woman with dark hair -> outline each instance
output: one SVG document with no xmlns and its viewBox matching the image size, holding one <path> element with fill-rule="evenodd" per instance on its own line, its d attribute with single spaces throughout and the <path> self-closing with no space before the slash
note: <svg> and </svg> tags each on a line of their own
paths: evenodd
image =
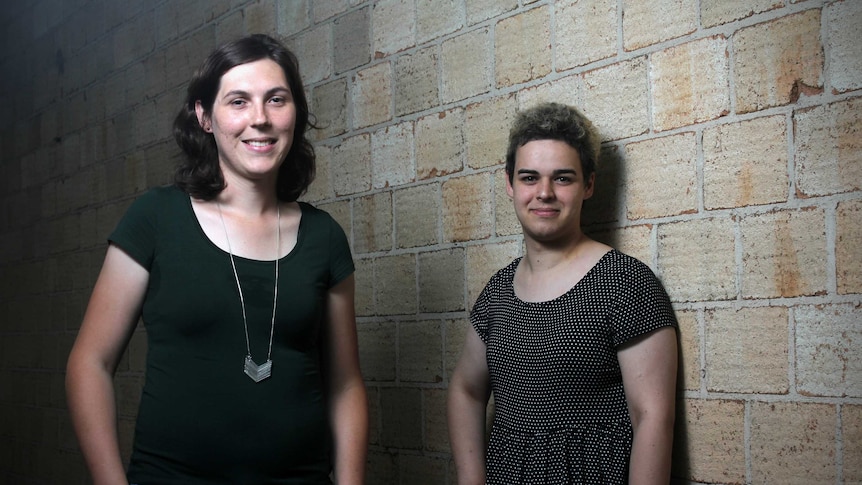
<svg viewBox="0 0 862 485">
<path fill-rule="evenodd" d="M 359 368 L 354 309 L 354 268 L 345 233 L 327 213 L 297 200 L 314 178 L 314 151 L 304 132 L 312 126 L 295 56 L 278 42 L 265 35 L 252 35 L 224 45 L 211 54 L 191 80 L 186 100 L 174 123 L 174 135 L 187 158 L 177 169 L 175 185 L 153 189 L 134 202 L 109 238 L 108 252 L 67 365 L 67 391 L 72 420 L 94 483 L 173 484 L 295 484 L 362 483 L 367 442 L 367 400 Z M 146 375 L 128 472 L 124 472 L 118 445 L 113 374 L 140 317 L 146 326 L 148 342 Z"/>
</svg>

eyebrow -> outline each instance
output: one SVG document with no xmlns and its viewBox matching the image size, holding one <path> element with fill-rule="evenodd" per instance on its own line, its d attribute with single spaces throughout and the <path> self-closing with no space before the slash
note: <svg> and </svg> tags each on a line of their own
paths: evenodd
<svg viewBox="0 0 862 485">
<path fill-rule="evenodd" d="M 552 175 L 556 176 L 558 175 L 569 174 L 576 175 L 577 172 L 573 169 L 560 169 L 552 171 Z M 538 170 L 526 169 L 520 169 L 516 172 L 519 174 L 539 174 Z"/>
<path fill-rule="evenodd" d="M 265 97 L 271 96 L 275 94 L 283 93 L 292 94 L 289 88 L 280 86 L 271 88 L 265 93 Z M 249 96 L 249 92 L 242 90 L 233 90 L 226 93 L 222 98 L 225 98 L 236 95 L 247 97 Z"/>
</svg>

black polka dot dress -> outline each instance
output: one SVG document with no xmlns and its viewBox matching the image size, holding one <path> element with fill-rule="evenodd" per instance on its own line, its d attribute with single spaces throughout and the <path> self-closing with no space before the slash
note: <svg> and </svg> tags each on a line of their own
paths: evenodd
<svg viewBox="0 0 862 485">
<path fill-rule="evenodd" d="M 562 296 L 546 302 L 523 302 L 514 295 L 513 279 L 520 257 L 494 275 L 477 300 L 471 312 L 471 322 L 486 346 L 495 410 L 486 462 L 488 485 L 535 484 L 626 484 L 632 433 L 616 351 L 617 347 L 633 338 L 665 326 L 676 326 L 675 316 L 666 293 L 648 266 L 637 260 L 612 249 L 572 288 Z"/>
</svg>

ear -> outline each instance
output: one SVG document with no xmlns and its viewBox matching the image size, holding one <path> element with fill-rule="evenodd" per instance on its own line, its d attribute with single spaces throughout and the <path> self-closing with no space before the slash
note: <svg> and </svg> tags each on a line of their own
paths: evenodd
<svg viewBox="0 0 862 485">
<path fill-rule="evenodd" d="M 514 194 L 512 185 L 513 175 L 512 175 L 507 172 L 503 172 L 505 173 L 506 183 L 506 191 L 509 198 L 512 199 Z"/>
<path fill-rule="evenodd" d="M 588 181 L 585 185 L 585 193 L 584 200 L 588 199 L 592 197 L 594 193 L 596 175 L 595 170 L 589 177 Z"/>
<path fill-rule="evenodd" d="M 195 101 L 195 110 L 198 121 L 201 127 L 205 132 L 210 133 L 212 132 L 211 121 L 209 115 L 205 111 L 200 100 Z"/>
</svg>

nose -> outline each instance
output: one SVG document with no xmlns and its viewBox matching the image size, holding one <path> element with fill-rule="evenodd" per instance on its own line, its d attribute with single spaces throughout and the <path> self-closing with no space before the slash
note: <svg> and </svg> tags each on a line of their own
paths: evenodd
<svg viewBox="0 0 862 485">
<path fill-rule="evenodd" d="M 252 124 L 255 126 L 263 126 L 268 124 L 268 114 L 265 107 L 262 103 L 255 103 L 252 112 Z"/>
<path fill-rule="evenodd" d="M 536 196 L 538 200 L 553 200 L 554 196 L 553 184 L 551 180 L 543 179 L 538 183 Z"/>
</svg>

